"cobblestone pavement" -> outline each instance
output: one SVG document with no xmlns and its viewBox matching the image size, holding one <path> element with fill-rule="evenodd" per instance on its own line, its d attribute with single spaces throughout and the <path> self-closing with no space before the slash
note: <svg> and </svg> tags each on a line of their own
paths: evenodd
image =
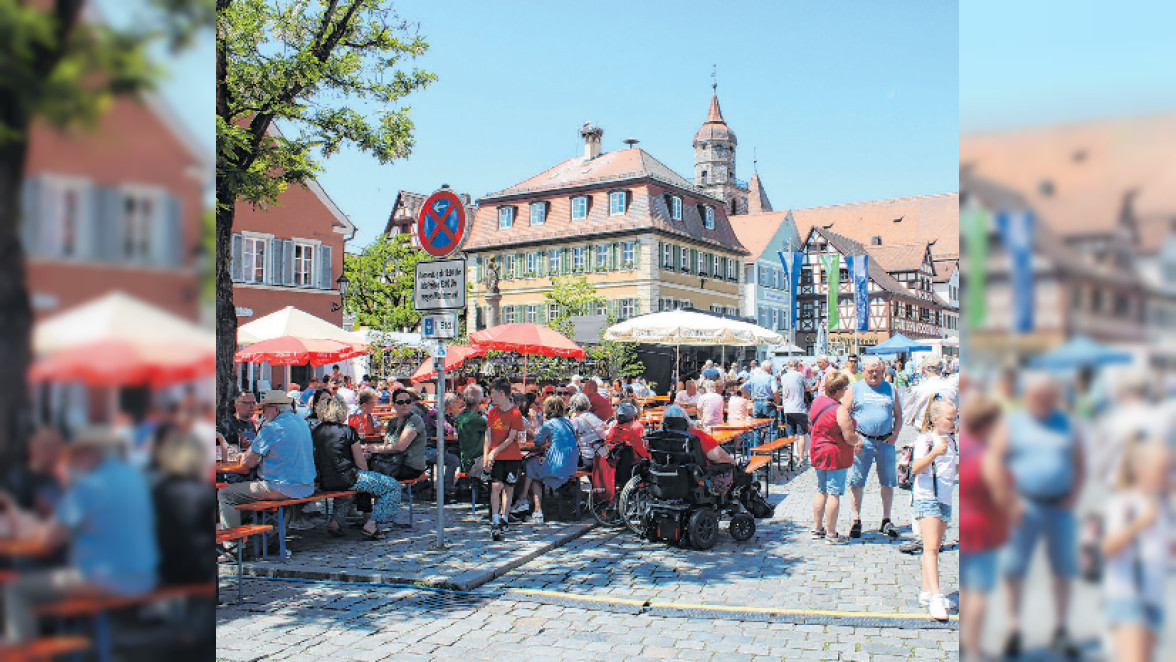
<svg viewBox="0 0 1176 662">
<path fill-rule="evenodd" d="M 776 507 L 773 517 L 761 521 L 754 539 L 740 544 L 724 533 L 715 549 L 704 552 L 645 542 L 626 532 L 598 528 L 549 551 L 469 593 L 442 593 L 407 587 L 252 578 L 245 580 L 246 603 L 218 609 L 218 658 L 226 660 L 449 660 L 487 660 L 509 655 L 518 660 L 608 659 L 789 660 L 943 660 L 957 657 L 958 630 L 932 622 L 916 601 L 920 579 L 918 557 L 900 554 L 895 543 L 875 532 L 841 547 L 809 538 L 814 471 L 775 478 L 769 499 Z M 693 609 L 696 604 L 805 614 L 810 610 L 831 610 L 863 615 L 909 614 L 867 627 L 841 617 L 784 622 L 774 614 L 758 617 Z M 867 488 L 863 523 L 876 530 L 881 516 L 877 488 L 873 477 Z M 958 555 L 953 546 L 941 556 L 943 586 L 954 593 L 958 574 Z M 895 521 L 909 538 L 909 492 L 895 491 Z M 469 548 L 484 550 L 483 563 L 495 553 L 488 540 L 470 541 Z M 335 567 L 345 563 L 338 550 L 325 542 L 322 549 Z M 841 515 L 843 533 L 849 530 L 848 502 Z M 548 590 L 551 601 L 522 593 Z M 658 604 L 681 609 L 674 616 L 656 608 Z"/>
</svg>

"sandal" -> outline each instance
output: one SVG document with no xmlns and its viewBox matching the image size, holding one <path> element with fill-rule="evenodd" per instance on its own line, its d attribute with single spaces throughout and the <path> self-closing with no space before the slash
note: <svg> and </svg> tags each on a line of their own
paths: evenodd
<svg viewBox="0 0 1176 662">
<path fill-rule="evenodd" d="M 371 541 L 378 541 L 385 540 L 386 536 L 378 530 L 371 532 L 365 529 L 361 529 L 361 532 L 365 538 Z"/>
<path fill-rule="evenodd" d="M 812 539 L 819 539 L 824 538 L 826 534 L 824 529 L 815 529 L 810 532 Z"/>
</svg>

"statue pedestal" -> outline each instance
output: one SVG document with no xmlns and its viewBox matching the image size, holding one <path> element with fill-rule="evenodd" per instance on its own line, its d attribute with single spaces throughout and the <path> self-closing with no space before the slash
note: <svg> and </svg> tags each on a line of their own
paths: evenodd
<svg viewBox="0 0 1176 662">
<path fill-rule="evenodd" d="M 500 309 L 501 293 L 490 293 L 485 295 L 487 306 L 487 324 L 488 328 L 500 325 Z"/>
</svg>

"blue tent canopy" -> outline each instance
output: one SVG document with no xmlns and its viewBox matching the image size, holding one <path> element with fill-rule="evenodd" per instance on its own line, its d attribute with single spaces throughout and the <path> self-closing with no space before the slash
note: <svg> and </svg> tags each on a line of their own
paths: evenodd
<svg viewBox="0 0 1176 662">
<path fill-rule="evenodd" d="M 899 332 L 881 344 L 868 348 L 863 351 L 870 354 L 894 354 L 907 353 L 915 351 L 932 351 L 931 345 L 922 344 L 907 337 Z"/>
<path fill-rule="evenodd" d="M 1061 346 L 1044 354 L 1034 357 L 1029 361 L 1032 367 L 1044 369 L 1069 369 L 1116 364 L 1130 364 L 1133 359 L 1131 354 L 1104 346 L 1085 336 L 1076 336 Z"/>
</svg>

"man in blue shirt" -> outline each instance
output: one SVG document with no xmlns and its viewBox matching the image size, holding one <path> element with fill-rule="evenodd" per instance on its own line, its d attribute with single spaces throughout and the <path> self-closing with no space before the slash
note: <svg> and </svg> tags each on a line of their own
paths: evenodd
<svg viewBox="0 0 1176 662">
<path fill-rule="evenodd" d="M 704 379 L 714 381 L 719 380 L 722 376 L 721 372 L 714 365 L 713 360 L 707 360 L 705 363 L 701 374 Z"/>
<path fill-rule="evenodd" d="M 6 637 L 10 643 L 26 642 L 37 636 L 37 622 L 33 612 L 36 605 L 60 600 L 75 595 L 92 593 L 137 596 L 153 591 L 158 581 L 159 552 L 155 532 L 155 517 L 152 496 L 144 475 L 123 459 L 124 444 L 109 428 L 88 428 L 79 432 L 69 446 L 69 484 L 51 519 L 33 527 L 19 537 L 47 550 L 54 550 L 68 543 L 70 566 L 23 574 L 5 586 L 4 616 Z M 18 505 L 6 494 L 0 493 L 0 510 L 15 513 Z"/>
<path fill-rule="evenodd" d="M 242 457 L 241 464 L 251 468 L 259 465 L 258 475 L 260 480 L 229 485 L 217 491 L 222 525 L 226 528 L 235 528 L 241 525 L 241 513 L 233 506 L 256 501 L 307 497 L 314 493 L 315 470 L 312 439 L 307 423 L 292 411 L 292 399 L 284 392 L 273 390 L 266 393 L 261 403 L 264 422 L 250 448 Z"/>
<path fill-rule="evenodd" d="M 757 418 L 774 418 L 777 405 L 780 399 L 777 381 L 771 372 L 772 364 L 770 360 L 764 360 L 760 366 L 741 387 L 753 403 L 753 416 Z"/>
<path fill-rule="evenodd" d="M 856 447 L 854 462 L 847 476 L 852 498 L 853 521 L 850 532 L 850 538 L 861 538 L 861 508 L 865 485 L 872 465 L 876 465 L 883 510 L 883 518 L 879 531 L 894 538 L 900 534 L 890 521 L 893 490 L 897 485 L 897 459 L 895 444 L 902 427 L 902 409 L 898 402 L 892 385 L 883 379 L 884 371 L 880 357 L 868 355 L 863 363 L 863 380 L 853 383 L 844 395 L 837 419 L 845 441 Z"/>
</svg>

